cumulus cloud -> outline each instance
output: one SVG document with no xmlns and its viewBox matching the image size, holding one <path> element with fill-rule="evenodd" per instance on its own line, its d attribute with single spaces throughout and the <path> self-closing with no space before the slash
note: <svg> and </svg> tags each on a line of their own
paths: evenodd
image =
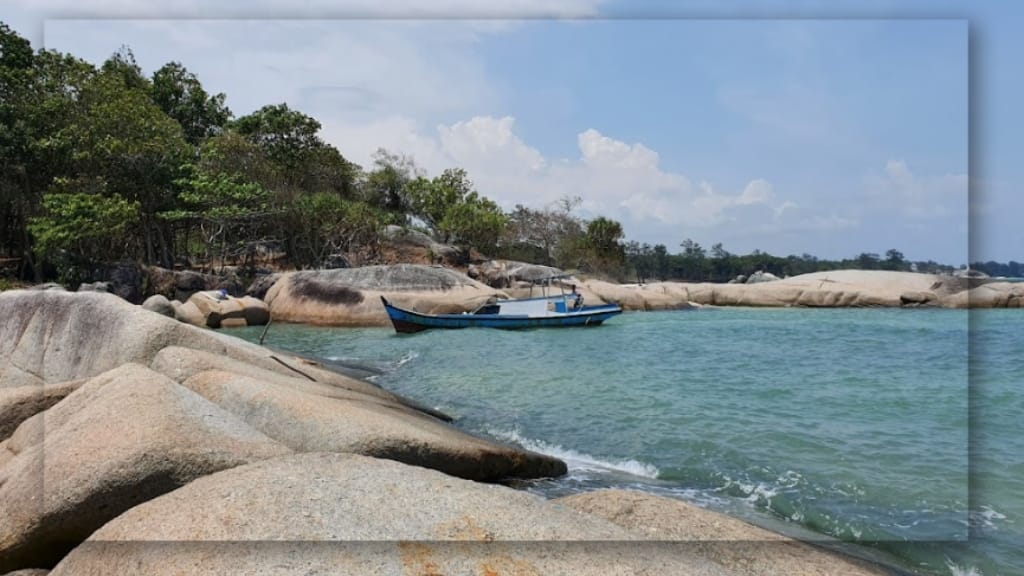
<svg viewBox="0 0 1024 576">
<path fill-rule="evenodd" d="M 948 217 L 967 217 L 968 187 L 968 178 L 966 174 L 947 174 L 936 176 L 918 176 L 910 168 L 905 160 L 890 159 L 883 170 L 871 173 L 865 178 L 867 192 L 876 204 L 876 208 L 896 211 L 906 218 L 916 220 L 924 220 Z"/>
<path fill-rule="evenodd" d="M 687 176 L 661 168 L 659 154 L 641 143 L 626 143 L 592 128 L 577 134 L 577 156 L 565 158 L 550 158 L 518 136 L 514 117 L 475 116 L 471 119 L 425 129 L 410 119 L 394 118 L 364 126 L 325 125 L 325 136 L 359 163 L 367 163 L 376 146 L 409 155 L 432 175 L 452 166 L 465 168 L 480 192 L 509 209 L 518 203 L 540 209 L 564 197 L 581 196 L 581 210 L 584 216 L 605 215 L 622 221 L 630 238 L 644 237 L 646 233 L 656 231 L 678 235 L 693 229 L 710 229 L 725 224 L 752 227 L 776 220 L 779 214 L 796 207 L 795 203 L 777 200 L 772 185 L 764 179 L 752 179 L 743 189 L 730 193 L 703 181 L 695 185 Z"/>
</svg>

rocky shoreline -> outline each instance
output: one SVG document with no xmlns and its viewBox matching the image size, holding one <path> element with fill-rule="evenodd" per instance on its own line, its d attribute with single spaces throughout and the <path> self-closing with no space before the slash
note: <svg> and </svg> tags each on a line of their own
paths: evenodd
<svg viewBox="0 0 1024 576">
<path fill-rule="evenodd" d="M 773 574 L 889 574 L 895 571 L 787 538 L 678 501 L 632 492 L 602 491 L 551 501 L 501 485 L 502 480 L 563 475 L 566 464 L 554 458 L 474 437 L 410 401 L 309 360 L 276 352 L 146 310 L 111 294 L 20 290 L 0 293 L 0 506 L 6 513 L 0 528 L 0 573 L 75 574 L 214 574 L 225 573 L 278 574 L 347 573 L 370 574 Z"/>
<path fill-rule="evenodd" d="M 673 310 L 707 306 L 789 307 L 875 307 L 979 309 L 1024 307 L 1024 283 L 973 277 L 889 271 L 838 270 L 778 279 L 768 274 L 758 275 L 744 283 L 708 283 L 654 282 L 643 284 L 618 284 L 566 275 L 563 271 L 549 267 L 509 261 L 490 261 L 469 267 L 466 273 L 439 265 L 404 264 L 270 273 L 258 277 L 245 291 L 233 275 L 221 277 L 186 271 L 150 270 L 148 277 L 142 271 L 130 276 L 150 287 L 145 291 L 131 284 L 103 282 L 80 286 L 79 291 L 111 292 L 159 313 L 196 326 L 213 328 L 261 325 L 274 321 L 334 326 L 389 326 L 380 295 L 403 307 L 426 313 L 460 313 L 474 310 L 490 299 L 530 297 L 532 279 L 564 275 L 564 285 L 574 284 L 589 304 L 615 303 L 627 311 Z M 61 286 L 50 284 L 33 288 L 64 290 Z"/>
<path fill-rule="evenodd" d="M 882 271 L 839 270 L 802 275 L 774 281 L 745 284 L 658 282 L 639 285 L 622 285 L 596 280 L 568 280 L 576 285 L 588 304 L 616 303 L 628 311 L 682 309 L 704 306 L 803 307 L 880 307 L 1019 308 L 1024 306 L 1024 283 L 986 281 L 943 275 Z M 401 306 L 426 313 L 458 313 L 471 311 L 490 298 L 527 297 L 531 294 L 528 280 L 515 277 L 484 283 L 446 268 L 405 264 L 362 268 L 282 273 L 266 293 L 264 299 L 275 321 L 342 326 L 388 326 L 387 315 L 379 301 L 380 294 Z"/>
</svg>

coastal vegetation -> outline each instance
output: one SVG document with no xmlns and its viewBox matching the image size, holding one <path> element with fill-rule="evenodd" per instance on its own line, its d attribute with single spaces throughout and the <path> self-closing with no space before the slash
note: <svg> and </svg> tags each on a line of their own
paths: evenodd
<svg viewBox="0 0 1024 576">
<path fill-rule="evenodd" d="M 719 242 L 708 249 L 687 238 L 673 254 L 668 247 L 626 240 L 622 224 L 607 216 L 583 217 L 577 212 L 582 200 L 571 190 L 551 206 L 537 207 L 518 205 L 508 212 L 478 189 L 465 169 L 453 166 L 432 177 L 408 156 L 380 149 L 369 167 L 358 166 L 322 138 L 318 120 L 281 102 L 237 118 L 226 105 L 226 95 L 208 93 L 197 76 L 179 62 L 169 62 L 147 77 L 125 46 L 98 67 L 75 56 L 49 50 L 33 51 L 28 41 L 0 22 L 0 222 L 0 277 L 29 282 L 55 280 L 70 286 L 102 279 L 111 262 L 129 261 L 169 268 L 212 270 L 230 264 L 251 278 L 259 268 L 302 269 L 319 268 L 339 257 L 349 265 L 387 264 L 395 256 L 382 249 L 382 230 L 393 224 L 429 234 L 436 242 L 458 246 L 466 258 L 501 258 L 559 267 L 617 281 L 676 280 L 722 282 L 761 271 L 783 276 L 837 269 L 951 271 L 954 267 L 933 262 L 910 262 L 895 248 L 881 256 L 867 252 L 844 260 L 824 260 L 808 254 L 779 257 L 758 250 L 743 255 L 730 253 Z M 984 265 L 1005 275 L 1019 276 L 1020 263 Z"/>
</svg>

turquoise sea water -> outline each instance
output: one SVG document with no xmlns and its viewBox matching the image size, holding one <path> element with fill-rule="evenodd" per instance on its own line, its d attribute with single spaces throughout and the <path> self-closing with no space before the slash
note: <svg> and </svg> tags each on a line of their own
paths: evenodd
<svg viewBox="0 0 1024 576">
<path fill-rule="evenodd" d="M 524 484 L 521 488 L 552 496 L 605 487 L 627 487 L 679 498 L 805 538 L 854 542 L 860 552 L 919 574 L 1024 575 L 1024 395 L 1020 377 L 1024 314 L 1013 310 L 973 311 L 874 309 L 721 309 L 628 313 L 594 329 L 545 329 L 515 332 L 482 329 L 397 335 L 390 329 L 336 329 L 273 324 L 266 344 L 306 354 L 380 369 L 375 383 L 451 414 L 465 430 L 563 458 L 571 466 L 568 477 Z M 227 331 L 257 341 L 262 327 Z"/>
</svg>

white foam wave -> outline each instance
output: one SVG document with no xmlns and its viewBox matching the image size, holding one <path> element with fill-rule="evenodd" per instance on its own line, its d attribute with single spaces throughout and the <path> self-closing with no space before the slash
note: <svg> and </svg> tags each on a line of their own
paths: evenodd
<svg viewBox="0 0 1024 576">
<path fill-rule="evenodd" d="M 744 500 L 752 504 L 762 501 L 769 504 L 772 497 L 777 497 L 780 487 L 762 482 L 746 482 L 725 477 L 725 484 L 718 491 L 725 490 L 735 487 L 744 495 Z"/>
<path fill-rule="evenodd" d="M 976 568 L 972 566 L 962 566 L 958 565 L 948 558 L 946 558 L 946 564 L 950 572 L 951 576 L 983 576 L 983 574 Z"/>
<path fill-rule="evenodd" d="M 396 369 L 418 358 L 420 354 L 414 351 L 408 351 L 403 357 L 399 359 L 395 366 L 395 370 Z"/>
<path fill-rule="evenodd" d="M 656 466 L 631 459 L 623 460 L 604 460 L 553 444 L 542 441 L 525 438 L 516 431 L 499 431 L 491 430 L 488 432 L 494 436 L 518 445 L 529 450 L 557 458 L 565 461 L 571 474 L 582 472 L 597 472 L 604 473 L 613 472 L 651 479 L 656 479 L 660 472 Z"/>
<path fill-rule="evenodd" d="M 1009 524 L 1014 522 L 1008 519 L 1005 515 L 999 512 L 990 506 L 984 505 L 979 509 L 969 511 L 968 515 L 969 521 L 969 525 L 988 530 L 993 530 L 997 529 L 997 522 L 1006 520 Z"/>
</svg>

